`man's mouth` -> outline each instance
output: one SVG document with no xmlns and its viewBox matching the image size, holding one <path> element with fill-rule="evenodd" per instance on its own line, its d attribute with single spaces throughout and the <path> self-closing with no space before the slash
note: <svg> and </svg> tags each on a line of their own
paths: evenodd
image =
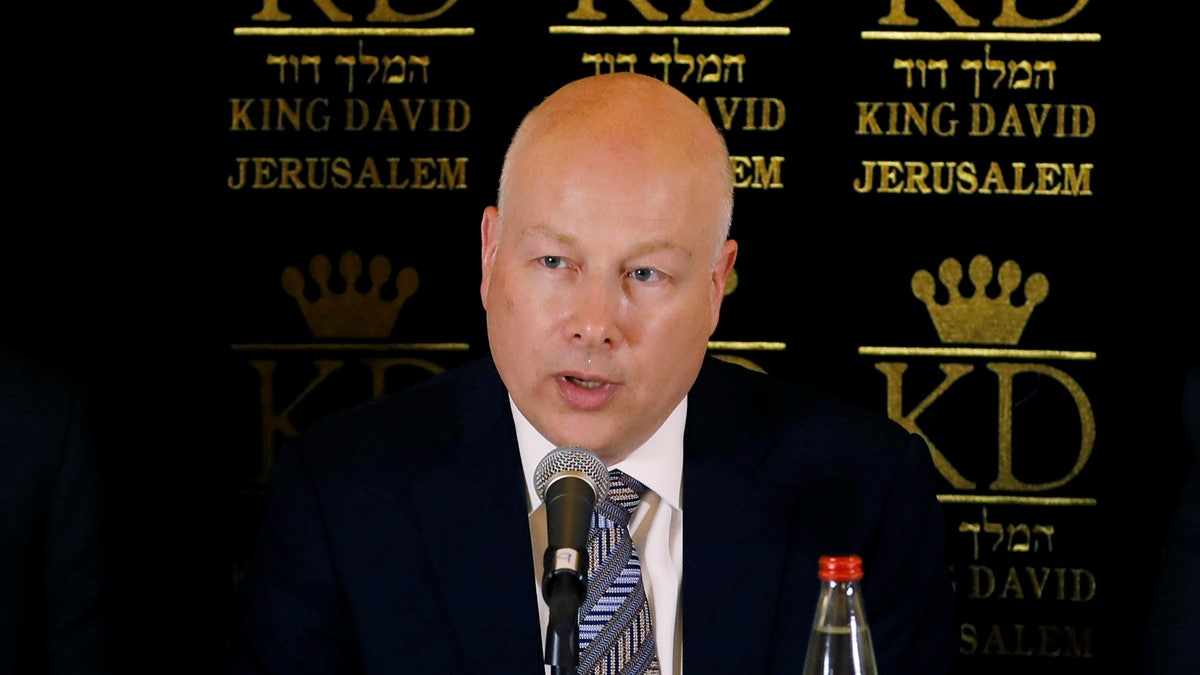
<svg viewBox="0 0 1200 675">
<path fill-rule="evenodd" d="M 566 376 L 566 379 L 573 384 L 585 389 L 593 389 L 598 388 L 604 385 L 604 382 L 592 380 L 588 380 L 572 376 Z"/>
<path fill-rule="evenodd" d="M 602 409 L 612 401 L 620 389 L 620 385 L 604 379 L 594 379 L 596 376 L 563 374 L 558 377 L 559 390 L 565 401 L 571 408 L 580 411 L 597 411 Z"/>
</svg>

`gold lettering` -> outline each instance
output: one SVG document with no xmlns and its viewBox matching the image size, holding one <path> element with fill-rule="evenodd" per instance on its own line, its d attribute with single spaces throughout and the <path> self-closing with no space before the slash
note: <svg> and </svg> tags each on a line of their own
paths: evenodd
<svg viewBox="0 0 1200 675">
<path fill-rule="evenodd" d="M 466 166 L 467 158 L 459 157 L 455 159 L 453 165 L 451 165 L 450 158 L 440 157 L 438 159 L 439 175 L 437 187 L 441 189 L 467 189 L 466 176 Z"/>
<path fill-rule="evenodd" d="M 757 188 L 784 188 L 781 179 L 781 165 L 784 158 L 780 156 L 772 156 L 768 162 L 764 156 L 751 156 L 754 168 L 753 180 L 749 186 Z"/>
<path fill-rule="evenodd" d="M 437 182 L 436 178 L 432 177 L 433 170 L 436 165 L 434 158 L 430 157 L 414 157 L 410 159 L 413 171 L 413 182 L 411 187 L 414 189 L 431 189 L 437 186 Z"/>
<path fill-rule="evenodd" d="M 986 654 L 1064 658 L 1094 658 L 1091 648 L 1092 627 L 1011 624 L 1012 647 L 1011 652 L 1005 641 L 1006 626 L 994 624 L 986 629 L 986 642 L 981 650 L 979 635 L 984 630 L 970 623 L 962 623 L 959 629 L 960 641 L 959 654 L 966 655 Z M 1024 642 L 1026 631 L 1037 642 L 1036 646 Z M 1036 630 L 1036 639 L 1032 635 Z"/>
<path fill-rule="evenodd" d="M 383 99 L 380 108 L 373 130 L 376 131 L 386 130 L 393 131 L 399 131 L 398 123 L 389 100 Z"/>
<path fill-rule="evenodd" d="M 275 179 L 272 172 L 276 165 L 276 161 L 272 158 L 254 157 L 255 173 L 253 188 L 272 188 L 275 184 Z"/>
<path fill-rule="evenodd" d="M 998 194 L 1008 194 L 1008 189 L 1004 181 L 1003 175 L 997 162 L 991 162 L 987 173 L 984 178 L 983 183 L 979 190 L 980 194 L 990 194 L 993 190 Z M 994 188 L 989 186 L 995 186 Z"/>
<path fill-rule="evenodd" d="M 780 129 L 784 124 L 786 117 L 786 110 L 782 100 L 775 98 L 766 98 L 762 100 L 762 109 L 759 128 L 765 131 L 774 131 Z"/>
<path fill-rule="evenodd" d="M 1063 186 L 1066 190 L 1065 194 L 1069 194 L 1073 196 L 1082 195 L 1092 195 L 1090 188 L 1090 174 L 1093 164 L 1089 163 L 1084 163 L 1080 165 L 1078 174 L 1076 174 L 1075 165 L 1072 163 L 1066 163 L 1062 165 L 1064 172 L 1064 177 Z"/>
<path fill-rule="evenodd" d="M 955 135 L 958 120 L 951 117 L 948 128 L 943 128 L 941 124 L 941 116 L 944 109 L 948 109 L 953 114 L 956 105 L 951 102 L 941 102 L 934 108 L 933 117 L 933 127 L 935 134 L 945 137 Z"/>
<path fill-rule="evenodd" d="M 859 123 L 856 135 L 881 135 L 883 132 L 875 118 L 875 116 L 883 103 L 877 102 L 870 103 L 862 102 L 858 102 L 859 114 Z"/>
<path fill-rule="evenodd" d="M 333 159 L 332 170 L 334 177 L 332 184 L 333 187 L 342 189 L 347 188 L 351 185 L 353 178 L 349 159 L 345 157 L 337 157 Z"/>
<path fill-rule="evenodd" d="M 572 19 L 600 21 L 607 17 L 607 13 L 595 10 L 594 5 L 594 0 L 580 0 L 576 9 L 567 14 L 567 18 Z M 668 15 L 660 11 L 646 0 L 629 0 L 632 6 L 640 12 L 645 19 L 655 21 L 664 21 L 668 19 Z"/>
<path fill-rule="evenodd" d="M 388 187 L 392 189 L 401 189 L 406 188 L 409 184 L 409 180 L 407 177 L 401 180 L 399 177 L 399 170 L 400 158 L 396 157 L 388 157 L 389 182 Z"/>
<path fill-rule="evenodd" d="M 994 128 L 995 120 L 995 111 L 989 104 L 980 102 L 971 102 L 972 116 L 971 128 L 969 131 L 969 136 L 982 136 L 990 134 Z M 986 125 L 981 124 L 981 111 L 986 113 Z"/>
<path fill-rule="evenodd" d="M 354 98 L 345 98 L 346 114 L 346 118 L 344 126 L 344 130 L 349 131 L 360 131 L 364 129 L 368 123 L 369 119 L 369 107 L 365 100 Z M 355 119 L 357 114 L 361 114 L 362 117 L 361 122 Z"/>
<path fill-rule="evenodd" d="M 915 193 L 927 194 L 932 191 L 925 183 L 929 170 L 929 166 L 923 162 L 905 162 L 907 178 L 905 190 L 906 193 Z"/>
<path fill-rule="evenodd" d="M 742 100 L 741 97 L 732 97 L 732 106 L 727 109 L 725 97 L 717 97 L 716 100 L 719 113 L 725 130 L 731 130 L 734 116 Z"/>
<path fill-rule="evenodd" d="M 1087 602 L 1091 600 L 1095 597 L 1096 589 L 1096 581 L 1094 575 L 1085 569 L 1078 568 L 1074 568 L 1070 570 L 1073 577 L 1073 595 L 1070 601 L 1079 602 Z"/>
<path fill-rule="evenodd" d="M 689 8 L 680 15 L 682 21 L 734 21 L 756 15 L 769 5 L 774 0 L 760 0 L 752 7 L 743 11 L 727 12 L 715 11 L 708 7 L 705 0 L 691 0 Z M 593 0 L 579 0 L 577 8 L 566 15 L 570 19 L 600 21 L 607 17 L 607 13 L 595 9 Z M 647 20 L 664 21 L 670 17 L 646 0 L 629 0 L 630 4 Z"/>
<path fill-rule="evenodd" d="M 227 184 L 230 189 L 240 189 L 245 186 L 246 172 L 246 166 L 248 162 L 248 158 L 242 157 L 235 160 L 238 164 L 237 181 L 235 182 L 232 175 L 227 178 Z"/>
<path fill-rule="evenodd" d="M 920 111 L 910 102 L 904 102 L 904 128 L 903 135 L 911 135 L 910 125 L 915 124 L 921 136 L 926 136 L 928 128 L 928 118 L 929 104 L 925 102 L 920 103 Z"/>
<path fill-rule="evenodd" d="M 1032 129 L 1035 137 L 1041 137 L 1043 127 L 1050 109 L 1050 104 L 1042 104 L 1042 110 L 1040 115 L 1036 113 L 1037 105 L 1032 103 L 1027 103 L 1026 107 Z"/>
<path fill-rule="evenodd" d="M 1020 599 L 1024 599 L 1024 593 L 1021 587 L 1017 573 L 1016 568 L 1010 567 L 1005 579 L 1005 584 L 998 597 L 1002 599 L 1006 599 L 1010 597 L 1010 591 L 1013 598 Z"/>
<path fill-rule="evenodd" d="M 739 188 L 749 187 L 752 175 L 748 170 L 751 165 L 750 158 L 746 156 L 730 156 L 730 161 L 731 167 L 734 177 L 734 187 Z"/>
<path fill-rule="evenodd" d="M 953 185 L 953 181 L 951 175 L 954 171 L 955 163 L 932 162 L 933 172 L 933 189 L 936 194 L 948 194 L 952 191 Z M 945 185 L 941 185 L 942 167 L 945 167 L 946 181 Z"/>
<path fill-rule="evenodd" d="M 411 108 L 410 99 L 401 99 L 402 108 L 403 107 L 410 131 L 415 130 L 418 119 L 425 103 L 425 99 L 417 99 L 417 106 L 415 111 Z"/>
<path fill-rule="evenodd" d="M 1061 15 L 1046 19 L 1031 19 L 1019 13 L 1016 8 L 1016 0 L 1003 0 L 1000 14 L 992 22 L 993 26 L 1029 28 L 1053 26 L 1063 23 L 1078 14 L 1086 5 L 1089 0 L 1078 0 L 1074 7 Z M 918 25 L 919 21 L 906 12 L 906 0 L 891 0 L 890 12 L 879 20 L 880 25 L 911 26 Z M 953 0 L 937 0 L 937 3 L 950 18 L 960 27 L 975 27 L 980 24 L 979 20 L 969 15 Z"/>
<path fill-rule="evenodd" d="M 974 625 L 969 623 L 965 623 L 960 626 L 960 636 L 961 644 L 959 648 L 959 654 L 968 655 L 974 654 L 978 648 L 977 632 Z"/>
<path fill-rule="evenodd" d="M 883 193 L 898 193 L 902 191 L 904 184 L 899 179 L 896 173 L 901 172 L 902 164 L 898 161 L 880 161 L 878 164 L 880 171 L 880 181 L 878 192 Z"/>
<path fill-rule="evenodd" d="M 232 108 L 232 119 L 230 131 L 248 130 L 252 132 L 255 128 L 249 118 L 249 109 L 254 99 L 231 98 L 230 101 Z"/>
<path fill-rule="evenodd" d="M 1072 137 L 1086 137 L 1091 136 L 1095 129 L 1095 110 L 1090 106 L 1082 104 L 1072 104 Z M 1082 130 L 1082 124 L 1081 117 L 1086 117 L 1087 121 L 1087 126 L 1086 131 Z"/>
<path fill-rule="evenodd" d="M 280 171 L 280 179 L 278 187 L 281 189 L 288 189 L 292 188 L 301 189 L 307 188 L 304 182 L 300 177 L 300 173 L 303 167 L 303 163 L 299 159 L 292 157 L 284 157 L 280 159 L 281 166 Z"/>
<path fill-rule="evenodd" d="M 957 168 L 956 174 L 958 192 L 965 194 L 973 194 L 977 190 L 979 185 L 975 166 L 973 162 L 962 162 Z"/>
<path fill-rule="evenodd" d="M 440 128 L 440 99 L 434 99 L 431 101 L 432 107 L 431 115 L 432 119 L 430 130 L 433 131 L 438 131 Z"/>
<path fill-rule="evenodd" d="M 446 0 L 441 7 L 427 12 L 416 14 L 408 14 L 395 11 L 389 6 L 389 0 L 376 0 L 376 5 L 373 11 L 367 15 L 367 20 L 373 22 L 415 22 L 424 21 L 441 15 L 457 2 L 457 0 Z"/>
<path fill-rule="evenodd" d="M 470 108 L 466 101 L 459 99 L 447 99 L 447 108 L 448 112 L 445 130 L 452 132 L 459 132 L 464 130 L 470 123 Z"/>
<path fill-rule="evenodd" d="M 283 123 L 285 119 L 289 121 L 293 131 L 299 131 L 301 127 L 300 110 L 302 103 L 302 99 L 296 98 L 290 104 L 288 100 L 281 98 L 276 99 L 277 112 L 274 130 L 283 130 Z"/>
<path fill-rule="evenodd" d="M 886 376 L 887 384 L 887 415 L 906 429 L 921 436 L 926 442 L 935 465 L 943 477 L 957 489 L 966 490 L 975 488 L 975 483 L 966 479 L 955 469 L 927 435 L 917 424 L 917 418 L 935 401 L 947 391 L 954 382 L 974 370 L 973 366 L 966 364 L 940 364 L 939 367 L 945 375 L 941 383 L 906 416 L 903 412 L 903 373 L 908 369 L 905 363 L 879 362 L 874 367 Z"/>
<path fill-rule="evenodd" d="M 1017 108 L 1015 104 L 1010 104 L 1007 110 L 998 135 L 1005 136 L 1013 135 L 1022 138 L 1025 134 L 1020 119 Z"/>
<path fill-rule="evenodd" d="M 886 135 L 900 135 L 898 124 L 899 113 L 898 115 L 899 106 L 899 102 L 886 102 L 889 111 L 888 128 Z"/>
<path fill-rule="evenodd" d="M 1020 162 L 1014 162 L 1012 165 L 1014 172 L 1012 194 L 1024 195 L 1033 193 L 1034 185 L 1032 182 L 1024 186 L 1021 186 L 1025 164 Z"/>
<path fill-rule="evenodd" d="M 746 105 L 746 109 L 745 122 L 743 126 L 743 130 L 755 130 L 754 119 L 754 109 L 758 100 L 756 97 L 748 97 L 745 99 Z"/>
<path fill-rule="evenodd" d="M 979 565 L 969 565 L 972 581 L 971 590 L 968 597 L 974 599 L 989 598 L 995 590 L 995 576 L 991 569 L 985 566 Z M 981 583 L 982 582 L 986 583 L 986 591 Z"/>
<path fill-rule="evenodd" d="M 770 4 L 773 0 L 759 0 L 751 9 L 735 12 L 719 12 L 708 9 L 705 0 L 691 0 L 690 7 L 681 15 L 681 19 L 685 21 L 733 21 L 753 16 L 757 14 Z"/>
<path fill-rule="evenodd" d="M 1030 583 L 1033 589 L 1034 597 L 1040 601 L 1043 597 L 1043 593 L 1049 578 L 1050 568 L 1042 567 L 1040 580 L 1037 571 L 1032 567 L 1026 567 L 1025 569 L 1030 580 Z"/>
<path fill-rule="evenodd" d="M 1058 164 L 1050 163 L 1036 163 L 1035 166 L 1038 171 L 1038 181 L 1036 193 L 1040 195 L 1054 195 L 1060 192 L 1061 186 L 1055 183 L 1057 176 L 1061 170 Z"/>
<path fill-rule="evenodd" d="M 305 159 L 308 168 L 307 177 L 308 186 L 315 189 L 323 189 L 327 183 L 329 174 L 329 158 L 325 157 L 319 158 L 309 157 Z M 319 162 L 323 170 L 320 174 L 319 180 L 316 169 Z"/>
<path fill-rule="evenodd" d="M 383 188 L 384 184 L 380 177 L 379 171 L 373 158 L 368 157 L 364 162 L 354 187 L 360 189 L 368 187 L 373 188 Z"/>
<path fill-rule="evenodd" d="M 984 646 L 982 650 L 982 654 L 989 655 L 993 654 L 1000 655 L 1006 655 L 1008 652 L 1004 644 L 1002 633 L 999 625 L 993 625 L 990 630 Z"/>
<path fill-rule="evenodd" d="M 287 21 L 291 19 L 291 15 L 281 11 L 278 6 L 280 0 L 263 0 L 263 9 L 251 16 L 254 21 Z M 353 17 L 339 9 L 331 0 L 312 0 L 331 21 L 340 22 L 351 21 Z"/>
<path fill-rule="evenodd" d="M 1047 19 L 1031 19 L 1020 14 L 1016 8 L 1016 0 L 1003 0 L 1001 13 L 993 22 L 993 26 L 1029 28 L 1054 26 L 1063 23 L 1078 14 L 1087 4 L 1089 0 L 1077 0 L 1076 4 L 1064 14 Z"/>
<path fill-rule="evenodd" d="M 999 381 L 999 452 L 998 478 L 989 485 L 992 490 L 1033 491 L 1043 491 L 1060 487 L 1075 478 L 1089 460 L 1095 437 L 1095 425 L 1090 402 L 1078 383 L 1065 372 L 1044 364 L 1022 364 L 988 363 L 987 368 L 997 374 Z M 1014 377 L 1020 373 L 1034 373 L 1045 376 L 1063 385 L 1071 395 L 1079 415 L 1081 439 L 1075 464 L 1067 474 L 1058 480 L 1039 483 L 1026 483 L 1017 479 L 1013 472 L 1013 454 L 1012 439 L 1013 405 L 1012 386 Z"/>
<path fill-rule="evenodd" d="M 879 19 L 879 25 L 896 25 L 913 26 L 918 24 L 918 20 L 906 13 L 906 0 L 891 0 L 891 7 L 888 15 Z M 936 0 L 942 9 L 951 17 L 958 26 L 965 27 L 974 27 L 980 24 L 979 20 L 969 15 L 952 0 Z"/>
<path fill-rule="evenodd" d="M 875 162 L 863 160 L 862 164 L 865 170 L 864 176 L 854 179 L 853 184 L 853 189 L 859 193 L 866 193 L 872 190 Z"/>
<path fill-rule="evenodd" d="M 300 401 L 306 397 L 323 381 L 332 373 L 343 365 L 342 361 L 316 359 L 312 363 L 317 369 L 317 375 L 300 393 L 297 397 L 280 410 L 275 409 L 275 394 L 273 374 L 279 362 L 264 360 L 250 360 L 250 365 L 259 375 L 262 445 L 262 470 L 257 480 L 265 481 L 274 461 L 276 450 L 276 436 L 280 433 L 289 436 L 294 436 L 298 433 L 288 416 Z"/>
</svg>

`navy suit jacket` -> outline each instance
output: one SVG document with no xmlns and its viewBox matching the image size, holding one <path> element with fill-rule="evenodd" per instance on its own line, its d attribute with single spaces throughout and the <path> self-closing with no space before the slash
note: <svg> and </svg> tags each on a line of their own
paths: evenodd
<svg viewBox="0 0 1200 675">
<path fill-rule="evenodd" d="M 506 391 L 489 359 L 461 368 L 313 425 L 281 450 L 269 485 L 264 524 L 241 594 L 235 638 L 234 673 L 542 673 L 544 669 L 524 479 Z M 886 418 L 747 369 L 709 358 L 689 396 L 682 489 L 686 511 L 682 595 L 684 657 L 688 673 L 801 673 L 818 587 L 816 558 L 827 553 L 857 553 L 865 559 L 863 591 L 881 673 L 948 673 L 955 651 L 953 596 L 945 556 L 945 522 L 935 495 L 935 475 L 925 444 Z"/>
<path fill-rule="evenodd" d="M 103 491 L 100 471 L 88 426 L 89 399 L 79 381 L 28 356 L 0 346 L 0 673 L 19 675 L 50 674 L 94 675 L 110 671 L 105 605 L 107 583 L 102 546 Z"/>
<path fill-rule="evenodd" d="M 1200 579 L 1196 573 L 1200 566 L 1200 367 L 1191 367 L 1187 373 L 1182 396 L 1183 421 L 1192 451 L 1190 466 L 1178 498 L 1165 538 L 1157 585 L 1146 623 L 1143 647 L 1143 672 L 1158 675 L 1193 675 L 1200 671 Z"/>
</svg>

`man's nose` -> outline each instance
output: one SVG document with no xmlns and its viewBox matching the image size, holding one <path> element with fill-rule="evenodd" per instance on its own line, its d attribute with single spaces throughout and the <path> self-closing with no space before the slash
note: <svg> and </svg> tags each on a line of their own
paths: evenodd
<svg viewBox="0 0 1200 675">
<path fill-rule="evenodd" d="M 569 319 L 566 326 L 568 339 L 581 342 L 585 346 L 614 345 L 617 338 L 617 322 L 621 304 L 621 292 L 617 283 L 607 283 L 602 279 L 580 280 L 575 292 L 568 301 L 573 305 L 569 308 Z"/>
</svg>

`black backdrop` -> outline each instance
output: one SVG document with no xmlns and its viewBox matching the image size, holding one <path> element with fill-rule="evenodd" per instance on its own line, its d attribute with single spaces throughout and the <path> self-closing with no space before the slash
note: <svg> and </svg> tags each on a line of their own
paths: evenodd
<svg viewBox="0 0 1200 675">
<path fill-rule="evenodd" d="M 315 2 L 280 0 L 289 21 L 256 21 L 259 2 L 61 19 L 61 31 L 47 30 L 44 17 L 21 19 L 42 32 L 43 56 L 11 53 L 13 98 L 10 245 L 6 248 L 4 341 L 62 364 L 86 379 L 96 395 L 98 441 L 105 454 L 123 655 L 129 670 L 223 670 L 228 613 L 257 521 L 262 476 L 280 439 L 326 413 L 487 352 L 477 291 L 479 214 L 491 202 L 505 140 L 528 107 L 569 79 L 612 68 L 666 77 L 714 114 L 746 179 L 737 192 L 734 231 L 742 250 L 713 351 L 888 409 L 888 377 L 904 363 L 902 417 L 947 379 L 940 365 L 972 368 L 912 420 L 971 486 L 943 485 L 961 612 L 963 673 L 1089 673 L 1133 665 L 1165 523 L 1188 456 L 1178 412 L 1185 367 L 1196 364 L 1196 292 L 1181 124 L 1160 103 L 1174 98 L 1170 22 L 1090 0 L 1071 19 L 1041 27 L 994 27 L 1002 2 L 958 2 L 980 25 L 960 27 L 935 1 L 906 3 L 918 26 L 880 24 L 891 4 L 711 1 L 695 5 L 717 12 L 759 11 L 738 19 L 688 18 L 686 0 L 654 0 L 666 20 L 647 19 L 632 2 L 595 0 L 604 20 L 568 17 L 589 3 L 391 2 L 396 11 L 438 15 L 403 23 L 369 20 L 374 2 L 337 0 L 351 20 L 332 22 Z M 915 272 L 980 255 L 1046 276 L 1050 287 L 1015 344 L 944 344 L 910 285 Z M 346 251 L 416 271 L 417 287 L 381 335 L 318 335 L 282 284 L 283 271 L 325 254 L 335 269 Z M 951 194 L 925 193 L 907 177 L 938 162 L 973 163 L 978 181 L 940 182 Z M 1068 191 L 1063 167 L 1091 165 L 1086 194 L 1013 194 L 1019 186 L 1037 190 L 1038 162 L 1055 165 L 1041 191 Z M 898 162 L 896 193 L 854 190 L 866 162 Z M 306 162 L 343 156 L 356 187 L 315 186 Z M 917 117 L 944 102 L 942 125 L 904 134 L 905 101 Z M 986 104 L 999 113 L 991 134 L 971 136 L 972 109 Z M 1062 16 L 1076 4 L 1057 1 L 1013 7 L 1039 18 Z M 241 157 L 265 167 L 260 188 L 238 187 Z M 1018 489 L 993 487 L 1007 444 Z M 980 194 L 993 161 L 1010 194 Z M 1000 396 L 1006 368 L 1014 370 L 1011 419 Z M 303 167 L 287 188 L 279 170 L 290 156 Z M 1036 136 L 1028 105 L 1049 120 Z M 368 112 L 347 122 L 345 99 Z M 300 114 L 279 116 L 279 98 Z M 363 169 L 373 157 L 381 179 Z M 969 61 L 981 62 L 977 87 Z"/>
</svg>

